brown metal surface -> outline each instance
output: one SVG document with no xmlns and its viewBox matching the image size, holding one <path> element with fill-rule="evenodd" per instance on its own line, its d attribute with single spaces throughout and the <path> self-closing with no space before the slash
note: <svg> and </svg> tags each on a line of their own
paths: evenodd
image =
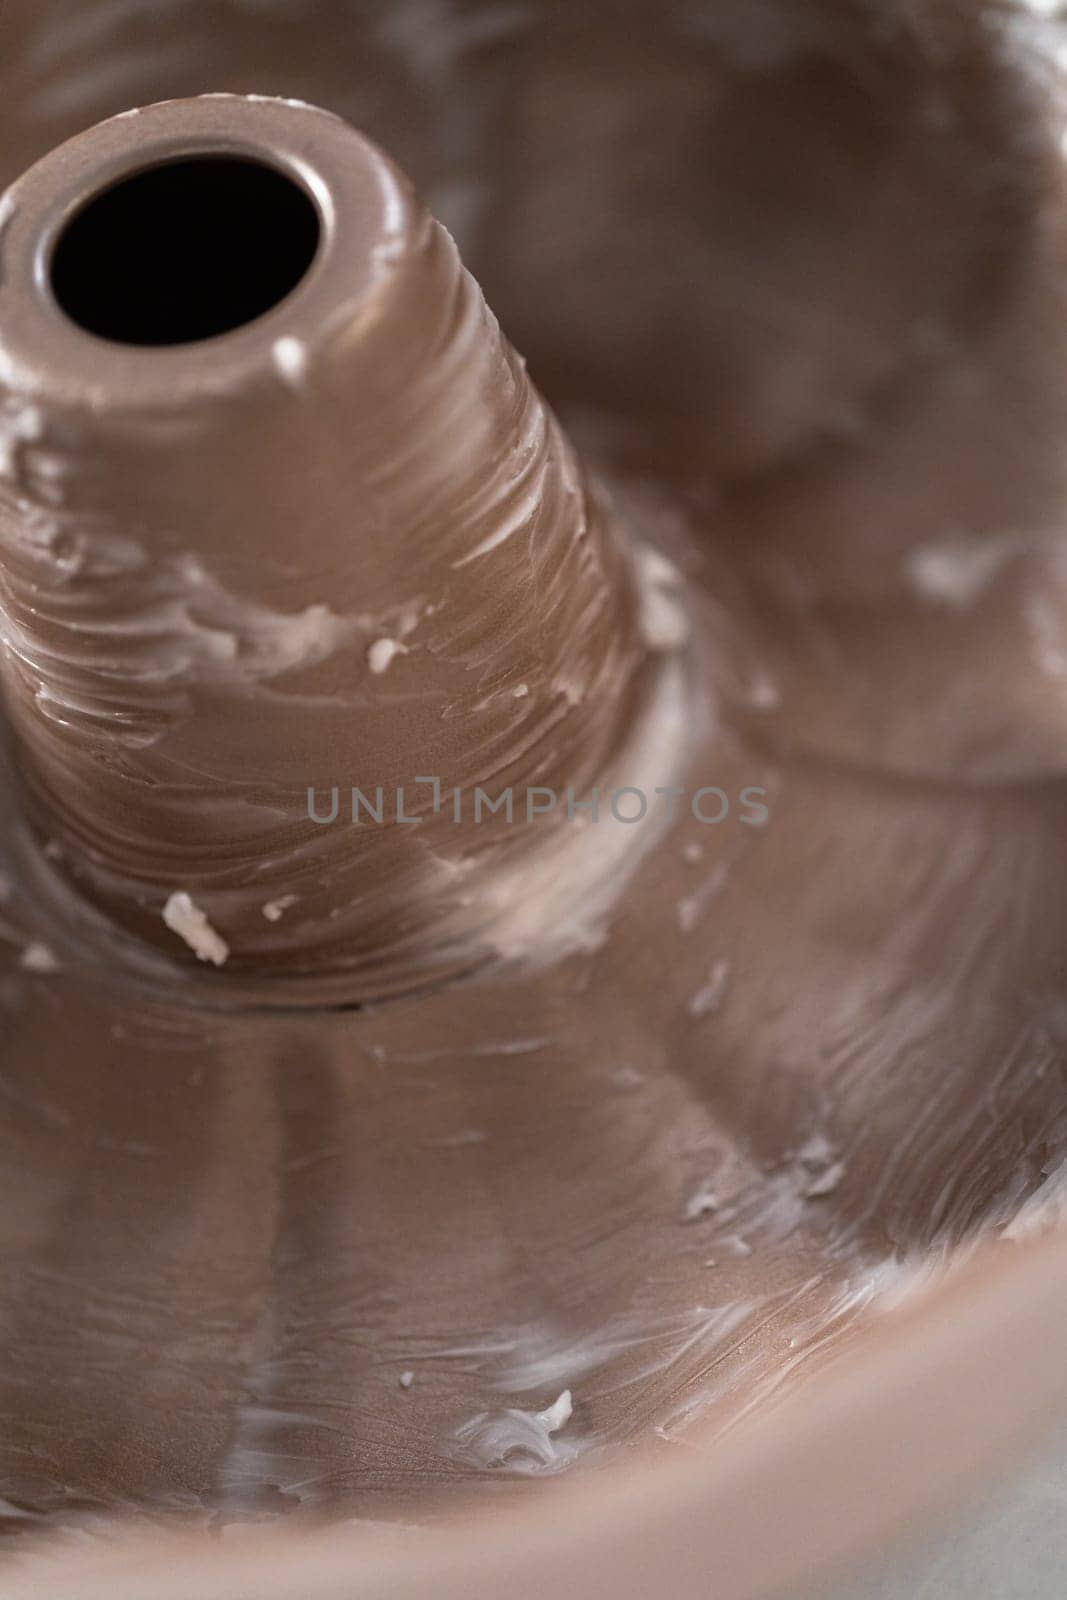
<svg viewBox="0 0 1067 1600">
<path fill-rule="evenodd" d="M 555 425 L 439 229 L 378 149 L 328 115 L 278 102 L 203 99 L 104 124 L 26 174 L 0 231 L 0 377 L 5 393 L 0 578 L 9 768 L 0 829 L 0 1193 L 3 1215 L 0 1483 L 13 1533 L 140 1524 L 386 1520 L 400 1544 L 359 1568 L 367 1595 L 437 1581 L 497 1595 L 523 1564 L 623 1596 L 648 1591 L 635 1529 L 685 1595 L 721 1560 L 721 1595 L 753 1594 L 887 1527 L 1064 1398 L 1047 1343 L 1062 1299 L 1060 1245 L 1017 1242 L 1051 1216 L 1066 1130 L 1062 660 L 1063 212 L 1054 89 L 1027 21 L 998 7 L 818 5 L 614 7 L 132 5 L 12 7 L 2 154 L 10 178 L 101 115 L 211 89 L 315 98 L 392 151 L 450 227 L 575 445 Z M 267 315 L 218 338 L 159 351 L 95 340 L 52 304 L 40 264 L 72 208 L 147 160 L 211 149 L 278 163 L 317 194 L 325 243 L 307 278 Z M 394 786 L 430 773 L 456 784 L 682 786 L 685 799 L 648 825 L 459 826 L 323 829 L 299 816 L 305 787 Z M 199 966 L 160 913 L 173 892 L 188 892 L 229 948 L 220 969 Z M 262 1585 L 245 1559 L 160 1548 L 158 1581 Z M 348 1550 L 286 1543 L 326 1595 Z M 688 798 L 711 785 L 733 802 L 721 824 L 701 822 Z M 886 1514 L 838 1513 L 865 1473 Z M 770 817 L 753 827 L 738 798 L 760 788 Z M 903 1291 L 926 1295 L 914 1322 L 889 1313 Z M 535 460 L 535 515 L 511 532 Z M 574 1414 L 555 1430 L 542 1414 L 568 1390 Z"/>
</svg>

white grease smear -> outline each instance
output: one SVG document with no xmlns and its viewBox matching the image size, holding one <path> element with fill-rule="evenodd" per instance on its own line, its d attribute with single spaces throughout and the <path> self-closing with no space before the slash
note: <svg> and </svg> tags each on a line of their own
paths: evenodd
<svg viewBox="0 0 1067 1600">
<path fill-rule="evenodd" d="M 1031 598 L 1026 607 L 1025 618 L 1034 656 L 1041 671 L 1050 678 L 1060 680 L 1067 678 L 1067 647 L 1060 610 L 1045 593 Z"/>
<path fill-rule="evenodd" d="M 42 697 L 60 710 L 86 716 L 95 710 L 92 698 L 75 691 L 75 669 L 85 659 L 97 673 L 105 651 L 108 673 L 121 677 L 130 671 L 129 663 L 137 658 L 136 684 L 145 701 L 139 713 L 146 719 L 179 711 L 183 692 L 173 686 L 192 681 L 256 683 L 320 663 L 374 626 L 367 616 L 339 616 L 319 602 L 295 613 L 281 613 L 231 594 L 192 554 L 168 558 L 152 569 L 135 541 L 106 539 L 81 531 L 71 539 L 48 517 L 29 524 L 29 535 L 43 556 L 65 571 L 94 576 L 139 575 L 130 586 L 130 613 L 104 622 L 93 612 L 72 636 L 79 655 L 52 653 L 39 638 L 29 638 L 9 614 L 6 620 L 7 642 L 40 680 Z M 111 706 L 110 680 L 104 677 L 102 692 Z"/>
<path fill-rule="evenodd" d="M 719 1210 L 720 1202 L 717 1195 L 711 1185 L 705 1182 L 691 1195 L 685 1206 L 682 1219 L 687 1222 L 699 1220 L 713 1214 Z"/>
<path fill-rule="evenodd" d="M 576 1447 L 559 1447 L 552 1438 L 564 1428 L 573 1414 L 571 1390 L 567 1389 L 546 1409 L 534 1412 L 511 1408 L 499 1414 L 481 1413 L 459 1429 L 456 1436 L 473 1464 L 493 1468 L 508 1467 L 514 1471 L 532 1471 L 553 1470 L 569 1464 L 576 1453 Z"/>
<path fill-rule="evenodd" d="M 22 951 L 19 963 L 23 970 L 38 975 L 50 975 L 59 971 L 61 964 L 49 946 L 40 942 L 33 942 Z"/>
<path fill-rule="evenodd" d="M 728 986 L 730 971 L 730 963 L 724 959 L 719 959 L 712 966 L 708 980 L 692 997 L 688 1006 L 689 1014 L 694 1017 L 702 1017 L 713 1014 L 721 1008 Z"/>
<path fill-rule="evenodd" d="M 170 896 L 164 907 L 162 915 L 165 925 L 179 936 L 202 962 L 209 962 L 218 967 L 223 966 L 229 957 L 229 946 L 212 927 L 206 916 L 186 892 L 178 891 Z"/>
<path fill-rule="evenodd" d="M 35 405 L 9 401 L 0 414 L 0 476 L 13 480 L 16 475 L 19 450 L 22 445 L 38 442 L 43 436 L 43 419 L 39 408 Z"/>
<path fill-rule="evenodd" d="M 281 920 L 285 912 L 298 902 L 299 897 L 293 894 L 289 894 L 278 898 L 265 904 L 262 908 L 262 914 L 269 923 L 276 923 Z"/>
<path fill-rule="evenodd" d="M 640 822 L 621 822 L 611 809 L 587 827 L 564 825 L 530 861 L 498 873 L 485 893 L 492 922 L 488 936 L 496 953 L 505 960 L 551 961 L 579 951 L 595 951 L 604 941 L 615 904 L 668 823 L 665 809 L 650 811 Z M 649 795 L 681 774 L 697 723 L 712 713 L 708 700 L 698 698 L 682 657 L 671 653 L 661 662 L 655 685 L 612 772 L 605 775 L 599 788 L 606 794 L 622 784 Z M 682 582 L 676 568 L 657 552 L 648 549 L 637 569 L 642 592 L 659 582 Z"/>
<path fill-rule="evenodd" d="M 648 546 L 640 546 L 636 553 L 640 600 L 640 626 L 646 643 L 653 652 L 665 653 L 682 649 L 689 637 L 689 621 L 682 594 L 682 574 L 661 552 Z"/>
<path fill-rule="evenodd" d="M 1002 1231 L 1002 1237 L 1016 1242 L 1030 1238 L 1055 1227 L 1067 1224 L 1067 1161 L 1062 1161 L 1048 1173 L 1040 1187 L 1021 1207 L 1013 1219 Z"/>
<path fill-rule="evenodd" d="M 694 930 L 708 901 L 716 896 L 725 887 L 730 871 L 730 862 L 719 861 L 707 878 L 693 894 L 682 899 L 677 905 L 677 917 L 680 930 L 687 934 Z"/>
<path fill-rule="evenodd" d="M 548 466 L 547 460 L 543 460 L 527 491 L 510 516 L 504 518 L 496 529 L 463 557 L 452 563 L 453 569 L 457 570 L 497 549 L 520 531 L 531 527 L 542 507 L 544 482 Z"/>
<path fill-rule="evenodd" d="M 488 935 L 498 956 L 548 962 L 571 952 L 596 950 L 602 944 L 613 907 L 649 850 L 663 833 L 665 814 L 650 810 L 643 820 L 632 824 L 620 823 L 610 810 L 598 823 L 583 827 L 566 824 L 530 862 L 500 871 L 486 889 L 487 909 L 495 912 Z M 625 775 L 618 780 L 650 794 L 660 785 L 668 783 L 678 773 L 692 728 L 694 710 L 684 674 L 677 662 L 666 663 L 653 697 L 638 724 L 630 748 L 619 761 L 626 760 Z M 615 787 L 610 777 L 602 786 L 605 793 Z"/>
<path fill-rule="evenodd" d="M 398 640 L 389 637 L 376 640 L 368 649 L 367 658 L 371 672 L 377 675 L 385 672 L 397 656 L 408 653 L 407 647 Z"/>
<path fill-rule="evenodd" d="M 846 1173 L 846 1164 L 842 1161 L 836 1161 L 812 1180 L 805 1190 L 805 1197 L 811 1199 L 824 1197 L 831 1194 L 838 1188 Z"/>
<path fill-rule="evenodd" d="M 1020 554 L 1028 542 L 1015 534 L 991 539 L 960 538 L 924 545 L 911 552 L 907 559 L 906 570 L 913 587 L 923 599 L 962 611 L 973 605 L 1012 558 Z"/>
</svg>

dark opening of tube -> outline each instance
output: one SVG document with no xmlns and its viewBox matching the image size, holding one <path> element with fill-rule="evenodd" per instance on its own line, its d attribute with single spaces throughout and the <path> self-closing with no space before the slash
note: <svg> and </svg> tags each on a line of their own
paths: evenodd
<svg viewBox="0 0 1067 1600">
<path fill-rule="evenodd" d="M 252 160 L 209 155 L 181 160 L 143 170 L 95 196 L 69 222 L 57 242 L 50 267 L 53 292 L 64 312 L 88 332 L 116 342 L 141 346 L 168 346 L 212 338 L 250 323 L 283 300 L 302 279 L 316 254 L 320 231 L 318 213 L 310 197 L 295 181 L 271 166 Z"/>
</svg>

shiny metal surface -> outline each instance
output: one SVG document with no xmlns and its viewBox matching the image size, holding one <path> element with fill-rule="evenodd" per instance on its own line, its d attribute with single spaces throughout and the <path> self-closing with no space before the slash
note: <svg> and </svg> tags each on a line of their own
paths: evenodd
<svg viewBox="0 0 1067 1600">
<path fill-rule="evenodd" d="M 1008 1450 L 1059 1394 L 1040 1334 L 1055 1322 L 1059 1277 L 1015 1240 L 1039 1212 L 1054 1223 L 1066 1122 L 1063 659 L 1064 215 L 1056 81 L 1032 16 L 996 5 L 835 5 L 564 7 L 56 3 L 9 7 L 0 149 L 7 179 L 93 119 L 157 99 L 218 89 L 304 97 L 339 112 L 392 151 L 449 227 L 508 332 L 627 523 L 666 552 L 684 576 L 691 670 L 714 708 L 685 741 L 685 783 L 767 790 L 768 824 L 706 826 L 681 810 L 588 943 L 546 964 L 505 965 L 405 1002 L 295 1014 L 145 964 L 103 936 L 19 823 L 17 783 L 6 781 L 0 843 L 0 1185 L 3 1227 L 0 1483 L 10 1532 L 101 1531 L 116 1512 L 142 1526 L 375 1522 L 461 1525 L 487 1544 L 486 1583 L 508 1571 L 489 1505 L 543 1556 L 555 1490 L 596 1507 L 584 1533 L 559 1516 L 578 1572 L 614 1570 L 593 1549 L 610 1525 L 610 1486 L 644 1472 L 667 1566 L 716 1529 L 727 1595 L 812 1569 L 845 1533 L 810 1515 L 800 1462 L 836 1491 L 869 1473 L 889 1508 L 950 1487 L 988 1450 Z M 442 1543 L 443 1564 L 364 1570 L 394 1596 L 445 1567 L 460 1593 L 464 1558 Z M 750 1493 L 744 1559 L 727 1539 L 731 1462 Z M 913 1295 L 936 1331 L 898 1344 L 893 1309 Z M 532 1422 L 567 1389 L 575 1412 L 558 1433 Z M 842 1396 L 871 1402 L 870 1434 L 853 1435 Z M 694 1499 L 666 1509 L 692 1452 Z M 1013 1327 L 974 1355 L 968 1329 Z M 853 1509 L 856 1540 L 887 1531 Z"/>
</svg>

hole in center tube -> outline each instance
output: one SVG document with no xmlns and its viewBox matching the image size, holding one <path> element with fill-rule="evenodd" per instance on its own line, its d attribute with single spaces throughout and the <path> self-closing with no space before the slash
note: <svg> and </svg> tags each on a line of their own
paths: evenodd
<svg viewBox="0 0 1067 1600">
<path fill-rule="evenodd" d="M 51 263 L 51 285 L 59 306 L 81 328 L 104 339 L 136 346 L 171 346 L 212 338 L 246 325 L 279 304 L 301 281 L 315 257 L 320 237 L 319 215 L 309 195 L 290 176 L 255 160 L 206 155 L 161 164 L 133 174 L 93 197 L 68 223 L 56 244 Z"/>
</svg>

